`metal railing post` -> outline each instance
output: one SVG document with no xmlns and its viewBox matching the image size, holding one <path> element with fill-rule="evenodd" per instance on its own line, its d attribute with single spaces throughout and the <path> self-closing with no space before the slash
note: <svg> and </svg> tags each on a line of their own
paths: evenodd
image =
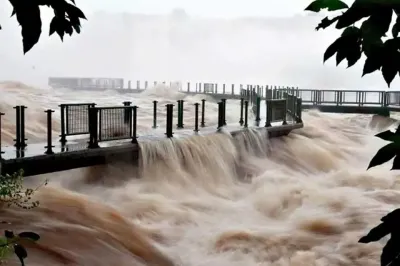
<svg viewBox="0 0 400 266">
<path fill-rule="evenodd" d="M 205 104 L 206 100 L 204 99 L 200 100 L 202 101 L 201 112 L 201 127 L 205 127 Z"/>
<path fill-rule="evenodd" d="M 194 131 L 197 132 L 199 131 L 199 123 L 198 123 L 199 121 L 198 116 L 199 116 L 198 112 L 199 114 L 199 106 L 200 104 L 198 103 L 196 103 L 194 104 L 195 108 L 195 127 Z"/>
<path fill-rule="evenodd" d="M 53 150 L 51 149 L 55 147 L 52 144 L 52 114 L 54 111 L 50 109 L 47 110 L 43 112 L 47 113 L 47 146 L 44 147 L 47 149 L 45 153 L 46 154 L 51 155 L 49 154 L 54 154 Z"/>
<path fill-rule="evenodd" d="M 174 105 L 172 104 L 167 104 L 166 106 L 167 110 L 166 117 L 166 133 L 165 133 L 168 138 L 172 138 L 173 136 L 173 109 Z"/>
</svg>

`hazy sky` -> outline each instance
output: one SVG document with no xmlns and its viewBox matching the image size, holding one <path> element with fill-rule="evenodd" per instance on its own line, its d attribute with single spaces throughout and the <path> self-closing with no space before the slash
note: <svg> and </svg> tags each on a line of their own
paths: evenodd
<svg viewBox="0 0 400 266">
<path fill-rule="evenodd" d="M 296 14 L 305 15 L 304 8 L 313 0 L 111 0 L 76 0 L 77 5 L 87 14 L 89 20 L 84 22 L 82 34 L 65 38 L 63 44 L 56 35 L 48 38 L 49 22 L 53 15 L 51 10 L 43 8 L 41 13 L 45 18 L 41 40 L 27 55 L 23 55 L 20 31 L 15 18 L 9 18 L 11 11 L 9 1 L 0 1 L 0 23 L 4 28 L 0 32 L 0 80 L 15 80 L 38 84 L 47 84 L 48 76 L 121 77 L 127 80 L 179 80 L 271 84 L 312 88 L 339 88 L 366 89 L 387 88 L 379 72 L 361 79 L 362 62 L 347 70 L 345 63 L 336 68 L 334 59 L 323 65 L 322 59 L 325 48 L 341 34 L 333 29 L 317 32 L 313 29 L 318 24 L 318 18 L 300 16 L 289 19 L 270 20 L 270 25 L 240 20 L 191 20 L 178 22 L 150 17 L 136 16 L 133 23 L 123 20 L 122 12 L 148 14 L 170 13 L 174 8 L 183 8 L 191 17 L 237 17 L 244 16 L 271 17 L 292 16 Z M 101 10 L 120 14 L 112 16 L 94 16 L 93 12 Z M 400 78 L 395 83 L 400 87 Z"/>
<path fill-rule="evenodd" d="M 106 10 L 119 12 L 156 13 L 166 13 L 175 8 L 184 8 L 189 14 L 194 15 L 221 17 L 244 16 L 254 15 L 255 16 L 285 16 L 292 15 L 296 13 L 301 13 L 311 0 L 111 0 L 77 0 L 76 4 L 86 10 Z"/>
</svg>

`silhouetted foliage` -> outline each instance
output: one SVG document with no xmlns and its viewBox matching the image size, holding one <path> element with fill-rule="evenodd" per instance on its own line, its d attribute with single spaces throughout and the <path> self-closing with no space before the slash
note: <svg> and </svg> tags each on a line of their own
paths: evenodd
<svg viewBox="0 0 400 266">
<path fill-rule="evenodd" d="M 13 231 L 5 230 L 4 232 L 4 236 L 0 238 L 0 257 L 1 259 L 5 258 L 9 256 L 13 253 L 17 256 L 20 261 L 22 266 L 26 265 L 25 264 L 24 259 L 28 258 L 28 254 L 25 248 L 21 243 L 23 240 L 36 241 L 40 239 L 39 235 L 33 232 L 22 232 L 16 235 L 15 235 Z"/>
<path fill-rule="evenodd" d="M 381 266 L 392 265 L 390 266 L 400 265 L 400 229 L 398 225 L 400 224 L 400 209 L 396 209 L 385 216 L 381 218 L 382 223 L 375 227 L 365 236 L 358 241 L 361 243 L 367 243 L 379 241 L 382 238 L 389 234 L 392 234 L 390 238 L 383 249 L 381 256 Z M 388 130 L 375 135 L 382 139 L 390 142 L 390 143 L 381 148 L 372 159 L 369 164 L 368 169 L 380 165 L 389 161 L 394 158 L 391 170 L 400 170 L 400 124 L 395 132 Z"/>
<path fill-rule="evenodd" d="M 378 70 L 381 71 L 384 78 L 389 87 L 391 83 L 400 70 L 400 38 L 398 37 L 400 29 L 400 0 L 355 0 L 350 7 L 345 3 L 339 0 L 315 0 L 305 10 L 314 12 L 318 12 L 324 9 L 331 11 L 345 10 L 341 14 L 330 18 L 328 16 L 323 19 L 316 28 L 316 30 L 325 29 L 336 23 L 336 29 L 343 29 L 341 36 L 332 43 L 327 49 L 324 54 L 324 62 L 336 54 L 336 62 L 338 66 L 345 58 L 349 67 L 353 66 L 361 57 L 363 53 L 366 57 L 362 76 L 372 73 Z M 387 33 L 390 29 L 391 20 L 397 18 L 391 30 L 392 38 L 387 38 L 384 42 L 382 38 L 387 37 Z M 355 26 L 358 21 L 361 25 Z M 365 19 L 362 23 L 361 19 Z"/>
<path fill-rule="evenodd" d="M 54 16 L 50 24 L 50 30 L 49 35 L 51 36 L 55 31 L 59 36 L 63 42 L 64 34 L 72 35 L 74 31 L 79 34 L 81 31 L 81 26 L 80 19 L 86 19 L 84 14 L 75 4 L 75 0 L 69 0 L 72 3 L 68 3 L 68 0 L 33 0 L 28 1 L 24 0 L 9 0 L 9 1 L 13 7 L 12 16 L 16 15 L 17 20 L 21 27 L 21 31 L 24 54 L 28 52 L 39 40 L 42 30 L 42 23 L 40 10 L 40 6 L 46 6 L 52 8 L 54 11 Z"/>
<path fill-rule="evenodd" d="M 367 235 L 362 237 L 359 241 L 359 243 L 366 243 L 375 242 L 390 234 L 392 235 L 384 247 L 382 251 L 381 258 L 381 266 L 395 266 L 400 265 L 400 230 L 399 226 L 400 216 L 400 209 L 396 209 L 385 216 L 381 218 L 382 223 L 370 230 L 370 231 Z"/>
<path fill-rule="evenodd" d="M 400 133 L 400 124 L 395 132 L 388 130 L 380 133 L 375 136 L 387 141 L 391 142 L 390 143 L 381 148 L 372 159 L 367 169 L 380 165 L 389 161 L 394 158 L 393 163 L 391 170 L 400 170 Z"/>
<path fill-rule="evenodd" d="M 324 9 L 331 11 L 345 10 L 341 14 L 330 18 L 326 17 L 317 25 L 316 30 L 325 29 L 336 23 L 336 29 L 343 29 L 342 35 L 328 47 L 324 54 L 324 62 L 336 54 L 336 64 L 338 65 L 346 58 L 349 68 L 358 62 L 363 53 L 366 57 L 362 76 L 380 70 L 389 88 L 395 76 L 400 72 L 400 38 L 398 37 L 400 29 L 400 0 L 355 0 L 350 7 L 341 0 L 315 0 L 306 9 L 307 11 L 318 12 Z M 391 237 L 383 249 L 381 257 L 381 266 L 390 266 L 400 265 L 400 216 L 400 209 L 396 209 L 382 218 L 382 223 L 374 228 L 365 236 L 360 239 L 359 243 L 368 243 L 377 241 L 391 233 Z M 367 169 L 380 165 L 394 159 L 391 170 L 400 170 L 400 124 L 395 133 L 389 130 L 378 134 L 376 136 L 391 143 L 381 148 L 371 160 Z M 391 23 L 394 18 L 396 18 L 391 30 L 392 38 L 387 38 Z M 360 23 L 359 28 L 355 23 Z"/>
<path fill-rule="evenodd" d="M 8 207 L 15 205 L 24 209 L 29 209 L 37 207 L 40 203 L 37 201 L 32 201 L 33 194 L 43 185 L 47 185 L 47 181 L 43 184 L 34 189 L 23 189 L 23 172 L 22 170 L 12 175 L 0 176 L 0 203 L 7 204 Z M 22 232 L 16 235 L 15 235 L 13 231 L 5 230 L 4 232 L 4 236 L 0 237 L 0 260 L 7 259 L 13 252 L 19 259 L 22 266 L 25 266 L 24 260 L 28 255 L 26 250 L 22 243 L 24 240 L 37 241 L 41 238 L 37 233 L 31 232 Z M 3 220 L 2 224 L 11 224 Z"/>
</svg>

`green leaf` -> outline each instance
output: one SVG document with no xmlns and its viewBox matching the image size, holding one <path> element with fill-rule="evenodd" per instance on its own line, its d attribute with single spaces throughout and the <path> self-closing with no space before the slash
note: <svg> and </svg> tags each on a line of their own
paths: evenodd
<svg viewBox="0 0 400 266">
<path fill-rule="evenodd" d="M 338 0 L 318 0 L 314 1 L 305 9 L 306 11 L 319 12 L 323 9 L 328 9 L 328 11 L 334 11 L 343 9 L 348 8 L 348 5 L 342 1 Z"/>
<path fill-rule="evenodd" d="M 390 143 L 378 150 L 378 151 L 375 155 L 370 162 L 368 167 L 367 170 L 371 168 L 382 164 L 387 162 L 393 158 L 394 157 L 395 157 L 398 150 L 395 144 L 394 143 Z"/>
<path fill-rule="evenodd" d="M 320 29 L 324 29 L 330 26 L 339 19 L 340 16 L 337 16 L 332 19 L 328 19 L 330 18 L 326 17 L 323 19 L 321 21 L 316 28 L 317 32 Z"/>
<path fill-rule="evenodd" d="M 40 238 L 40 237 L 37 233 L 31 232 L 22 232 L 17 235 L 21 238 L 26 238 L 34 241 L 38 241 Z"/>
<path fill-rule="evenodd" d="M 0 237 L 0 259 L 4 259 L 8 258 L 12 255 L 13 251 L 12 249 L 12 245 L 8 245 L 8 239 L 4 237 Z"/>
</svg>

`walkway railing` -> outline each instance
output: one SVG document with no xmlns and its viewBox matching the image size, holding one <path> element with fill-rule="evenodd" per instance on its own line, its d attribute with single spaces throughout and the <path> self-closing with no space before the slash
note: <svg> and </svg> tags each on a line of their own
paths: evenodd
<svg viewBox="0 0 400 266">
<path fill-rule="evenodd" d="M 367 91 L 345 90 L 312 90 L 300 89 L 296 90 L 297 94 L 295 94 L 303 99 L 303 103 L 307 103 L 315 105 L 320 105 L 324 104 L 333 105 L 349 105 L 366 106 L 370 105 L 381 106 L 389 106 L 391 105 L 400 106 L 400 91 Z"/>
<path fill-rule="evenodd" d="M 60 105 L 61 118 L 60 139 L 61 145 L 65 146 L 68 141 L 67 137 L 72 136 L 85 135 L 89 137 L 87 148 L 91 149 L 98 148 L 100 142 L 104 142 L 118 140 L 126 140 L 130 139 L 132 143 L 137 143 L 137 134 L 138 116 L 140 116 L 139 106 L 131 106 L 131 102 L 123 102 L 122 106 L 100 107 L 93 103 L 75 103 L 67 104 L 65 103 Z M 244 129 L 254 124 L 257 127 L 271 127 L 273 122 L 281 122 L 281 125 L 301 123 L 302 100 L 292 93 L 284 92 L 280 92 L 276 94 L 277 98 L 273 99 L 269 99 L 265 101 L 266 111 L 264 118 L 266 124 L 260 125 L 262 104 L 261 98 L 256 91 L 250 89 L 244 93 L 240 100 L 240 110 L 239 127 Z M 177 112 L 177 120 L 176 129 L 188 128 L 183 123 L 184 111 L 183 104 L 183 100 L 177 101 L 178 108 L 175 112 L 174 109 L 174 104 L 166 104 L 166 137 L 171 138 L 174 134 L 174 113 Z M 26 107 L 16 106 L 16 129 L 15 149 L 20 152 L 16 157 L 24 157 L 24 151 L 27 145 L 25 135 L 25 111 Z M 196 133 L 206 126 L 207 121 L 206 107 L 205 109 L 206 101 L 204 98 L 201 102 L 194 105 L 195 111 L 193 130 Z M 53 143 L 52 134 L 52 116 L 53 110 L 46 110 L 47 120 L 47 137 L 46 154 L 52 154 Z M 218 104 L 218 119 L 217 130 L 227 125 L 226 116 L 227 99 L 222 99 Z M 158 120 L 157 115 L 158 111 L 157 101 L 153 101 L 153 128 L 157 128 L 157 124 Z M 249 104 L 251 104 L 255 117 L 254 123 L 249 123 Z M 1 117 L 3 113 L 0 114 L 0 134 L 1 136 Z M 0 158 L 2 149 L 1 140 L 0 136 Z"/>
<path fill-rule="evenodd" d="M 279 98 L 274 94 L 284 91 L 295 91 L 297 96 L 303 99 L 303 106 L 314 105 L 361 106 L 385 106 L 400 107 L 400 91 L 371 91 L 349 90 L 327 90 L 305 89 L 300 89 L 288 86 L 241 84 L 224 84 L 212 82 L 194 82 L 164 81 L 160 82 L 138 81 L 134 85 L 130 79 L 124 87 L 124 79 L 118 78 L 70 78 L 63 77 L 59 78 L 49 78 L 49 85 L 56 87 L 63 87 L 81 90 L 104 90 L 102 89 L 116 90 L 119 92 L 141 92 L 153 86 L 160 84 L 164 84 L 176 88 L 181 92 L 193 94 L 211 94 L 220 98 L 233 99 L 240 99 L 241 96 L 249 95 L 247 91 L 254 91 L 263 99 L 274 99 Z M 241 94 L 246 90 L 247 94 Z M 247 100 L 252 101 L 248 97 Z"/>
<path fill-rule="evenodd" d="M 61 124 L 61 142 L 64 143 L 66 142 L 66 137 L 69 136 L 80 135 L 89 133 L 89 108 L 93 107 L 97 104 L 93 103 L 80 103 L 76 104 L 60 104 Z"/>
</svg>

